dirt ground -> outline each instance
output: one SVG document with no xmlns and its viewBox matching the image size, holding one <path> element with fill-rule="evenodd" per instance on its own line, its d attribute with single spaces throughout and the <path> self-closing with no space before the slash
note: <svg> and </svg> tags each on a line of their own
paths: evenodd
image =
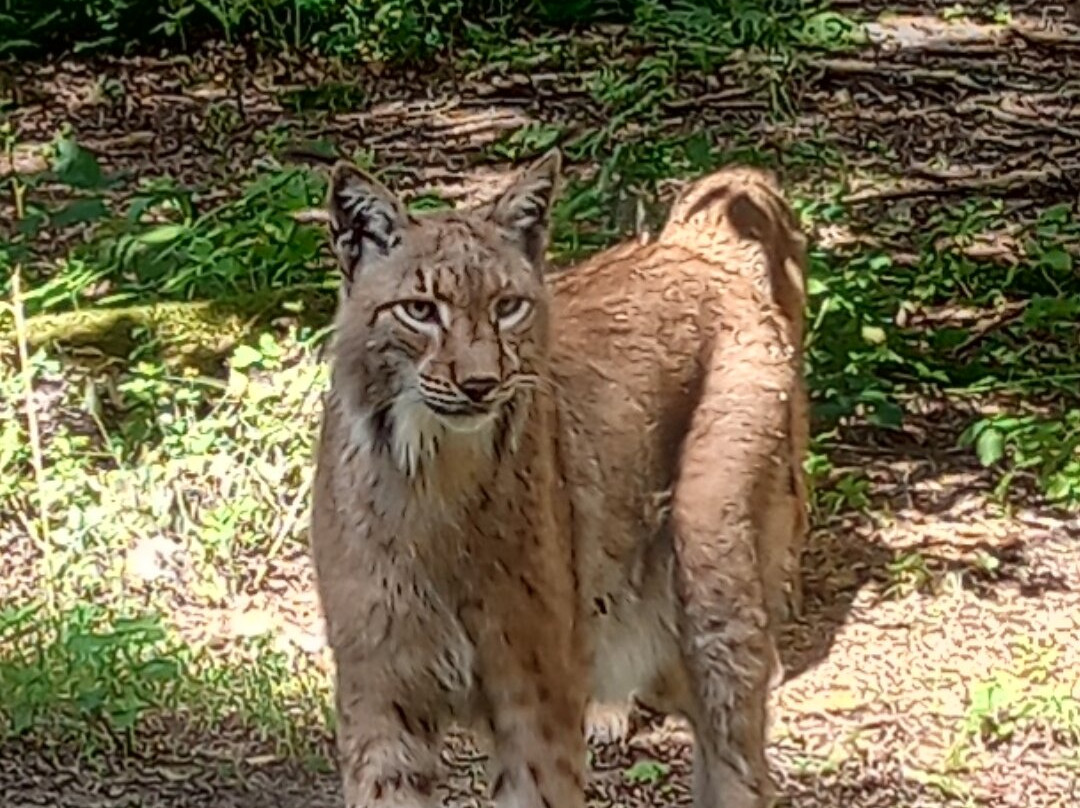
<svg viewBox="0 0 1080 808">
<path fill-rule="evenodd" d="M 965 417 L 944 402 L 931 402 L 899 433 L 851 432 L 833 462 L 865 471 L 872 483 L 866 509 L 817 519 L 804 562 L 806 614 L 786 630 L 786 680 L 778 690 L 770 755 L 786 804 L 800 808 L 913 808 L 976 805 L 991 808 L 1044 808 L 1080 805 L 1077 742 L 1042 724 L 990 739 L 971 705 L 979 684 L 1013 675 L 1071 682 L 1075 696 L 1080 688 L 1080 521 L 1031 503 L 1004 514 L 991 500 L 992 481 L 967 450 L 952 450 Z M 936 25 L 926 16 L 937 3 L 925 2 L 873 30 L 875 41 L 858 54 L 823 58 L 793 95 L 798 111 L 794 126 L 767 123 L 758 99 L 703 86 L 699 105 L 668 111 L 673 132 L 720 121 L 733 132 L 780 150 L 816 131 L 844 151 L 851 172 L 849 200 L 864 212 L 868 242 L 879 206 L 909 199 L 980 192 L 1000 195 L 1019 211 L 1030 200 L 1076 201 L 1080 176 L 1080 28 L 1049 2 L 1013 3 L 1013 26 Z M 206 182 L 208 177 L 231 177 L 266 154 L 256 135 L 286 123 L 293 136 L 329 138 L 344 148 L 378 147 L 381 162 L 402 164 L 397 187 L 438 187 L 446 196 L 482 194 L 503 176 L 499 167 L 473 159 L 487 142 L 531 120 L 589 122 L 589 100 L 571 74 L 503 75 L 491 68 L 471 78 L 361 77 L 382 100 L 364 112 L 327 112 L 316 119 L 291 115 L 279 101 L 283 86 L 324 80 L 330 68 L 320 64 L 234 63 L 226 52 L 192 62 L 125 60 L 21 66 L 17 81 L 23 103 L 13 115 L 24 141 L 46 140 L 65 122 L 108 169 L 145 170 Z M 264 743 L 222 727 L 208 738 L 86 768 L 66 750 L 9 745 L 0 749 L 0 806 L 317 808 L 339 805 L 338 776 L 267 757 Z M 650 727 L 625 743 L 595 748 L 590 805 L 688 805 L 689 739 L 676 723 Z M 284 621 L 312 634 L 316 612 L 306 560 L 301 553 L 276 565 L 263 582 L 267 603 L 280 603 Z M 480 805 L 479 761 L 464 743 L 453 742 L 446 755 L 451 774 L 444 793 L 457 805 Z M 222 132 L 211 119 L 218 102 L 240 94 L 242 114 Z M 103 73 L 126 89 L 112 97 L 101 97 Z M 909 570 L 897 569 L 896 558 L 917 552 L 923 562 Z M 971 750 L 970 758 L 945 772 L 958 748 Z M 651 769 L 633 764 L 651 759 L 665 765 Z M 965 726 L 979 743 L 963 745 Z M 794 178 L 811 187 L 813 176 Z"/>
</svg>

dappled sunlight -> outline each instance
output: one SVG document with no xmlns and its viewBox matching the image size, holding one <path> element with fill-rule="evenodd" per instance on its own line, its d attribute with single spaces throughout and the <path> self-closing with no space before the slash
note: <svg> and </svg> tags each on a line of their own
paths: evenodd
<svg viewBox="0 0 1080 808">
<path fill-rule="evenodd" d="M 957 4 L 955 15 L 895 13 L 886 15 L 865 25 L 864 32 L 870 43 L 888 48 L 934 51 L 953 47 L 975 53 L 980 51 L 992 53 L 1011 36 L 1028 37 L 1039 43 L 1067 42 L 1080 40 L 1080 27 L 1077 20 L 1063 20 L 1044 13 L 1038 16 L 1023 12 L 1012 14 L 1007 3 L 1000 3 L 990 13 L 998 19 L 992 22 L 979 22 L 963 15 L 963 4 Z"/>
<path fill-rule="evenodd" d="M 948 20 L 936 14 L 898 14 L 885 16 L 866 25 L 864 30 L 869 41 L 877 45 L 907 49 L 929 49 L 959 45 L 987 45 L 992 49 L 1001 44 L 1001 40 L 1012 28 L 1023 26 L 1025 21 L 1030 23 L 1029 18 L 1013 18 L 1006 12 L 1002 12 L 1003 22 L 981 23 L 961 17 Z"/>
</svg>

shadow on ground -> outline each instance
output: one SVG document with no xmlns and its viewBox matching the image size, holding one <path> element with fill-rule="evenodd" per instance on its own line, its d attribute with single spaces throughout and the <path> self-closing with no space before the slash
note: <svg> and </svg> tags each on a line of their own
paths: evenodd
<svg viewBox="0 0 1080 808">
<path fill-rule="evenodd" d="M 818 513 L 803 555 L 804 613 L 786 626 L 782 651 L 786 681 L 800 676 L 828 657 L 837 633 L 843 629 L 858 601 L 866 611 L 877 602 L 917 595 L 934 597 L 958 587 L 986 601 L 1017 597 L 1036 602 L 1049 592 L 1069 593 L 1073 584 L 1042 555 L 1048 532 L 1074 521 L 1068 513 L 1041 503 L 1039 496 L 1021 487 L 995 507 L 995 475 L 979 465 L 971 450 L 958 447 L 959 436 L 972 417 L 971 411 L 941 402 L 931 418 L 908 417 L 905 429 L 884 431 L 865 428 L 842 430 L 830 458 L 838 468 L 855 470 L 867 484 L 863 506 L 831 516 Z M 1021 521 L 993 520 L 992 511 L 1012 508 L 1028 515 Z M 979 523 L 997 521 L 1000 529 L 987 531 Z"/>
</svg>

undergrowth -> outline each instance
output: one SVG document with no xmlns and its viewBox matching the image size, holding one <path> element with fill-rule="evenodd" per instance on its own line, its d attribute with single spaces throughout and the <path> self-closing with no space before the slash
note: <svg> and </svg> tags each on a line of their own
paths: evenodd
<svg viewBox="0 0 1080 808">
<path fill-rule="evenodd" d="M 32 590 L 8 590 L 9 604 L 0 617 L 0 733 L 76 741 L 83 751 L 135 743 L 146 721 L 168 715 L 177 734 L 213 727 L 227 716 L 270 740 L 271 746 L 289 752 L 314 753 L 311 732 L 326 726 L 329 685 L 316 659 L 294 643 L 274 643 L 275 623 L 263 624 L 248 640 L 229 632 L 225 653 L 204 622 L 252 620 L 234 605 L 266 577 L 269 565 L 305 542 L 314 415 L 325 368 L 309 358 L 318 334 L 295 326 L 275 336 L 271 330 L 221 350 L 218 375 L 204 375 L 192 366 L 171 366 L 161 358 L 157 335 L 143 331 L 122 363 L 107 359 L 68 367 L 38 351 L 31 359 L 34 386 L 57 392 L 43 430 L 44 480 L 18 470 L 30 470 L 30 448 L 17 408 L 28 392 L 6 356 L 0 379 L 0 504 L 0 545 L 24 578 L 35 566 L 52 602 L 47 604 Z M 26 519 L 45 525 L 52 552 L 46 555 L 25 539 Z M 183 621 L 167 604 L 182 601 L 199 616 Z"/>
<path fill-rule="evenodd" d="M 325 759 L 332 720 L 327 682 L 301 657 L 278 650 L 267 635 L 235 643 L 228 659 L 177 639 L 157 614 L 142 612 L 134 605 L 107 608 L 82 603 L 59 615 L 35 603 L 0 610 L 0 646 L 5 650 L 0 670 L 0 691 L 6 702 L 0 717 L 0 737 L 33 736 L 73 745 L 83 757 L 136 751 L 147 716 L 166 717 L 185 733 L 212 730 L 228 719 L 263 733 L 277 753 L 319 764 Z"/>
<path fill-rule="evenodd" d="M 7 55 L 34 56 L 70 49 L 77 53 L 151 51 L 163 47 L 186 51 L 211 39 L 252 48 L 305 50 L 362 61 L 415 62 L 472 50 L 512 46 L 516 34 L 558 31 L 589 23 L 612 22 L 631 25 L 640 40 L 688 44 L 687 52 L 704 61 L 737 47 L 772 47 L 810 43 L 835 36 L 838 29 L 851 30 L 840 16 L 820 13 L 825 0 L 806 3 L 789 0 L 598 0 L 508 2 L 504 0 L 97 0 L 87 3 L 70 0 L 8 0 L 0 12 L 0 58 Z"/>
</svg>

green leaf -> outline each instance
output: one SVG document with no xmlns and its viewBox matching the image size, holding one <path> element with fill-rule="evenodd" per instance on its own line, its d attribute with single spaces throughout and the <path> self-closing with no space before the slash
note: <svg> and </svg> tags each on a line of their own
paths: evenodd
<svg viewBox="0 0 1080 808">
<path fill-rule="evenodd" d="M 56 227 L 65 227 L 97 220 L 109 214 L 109 210 L 102 200 L 97 198 L 79 199 L 63 207 L 50 216 L 51 224 Z"/>
<path fill-rule="evenodd" d="M 876 326 L 863 326 L 861 330 L 862 338 L 868 343 L 876 345 L 883 344 L 886 340 L 886 334 L 883 328 Z"/>
<path fill-rule="evenodd" d="M 695 168 L 708 168 L 712 163 L 712 146 L 707 136 L 700 132 L 698 132 L 687 141 L 686 148 L 686 154 L 688 159 Z"/>
<path fill-rule="evenodd" d="M 1073 258 L 1066 250 L 1060 247 L 1056 247 L 1046 250 L 1041 257 L 1041 264 L 1056 272 L 1065 273 L 1071 272 L 1073 267 Z"/>
<path fill-rule="evenodd" d="M 1080 486 L 1077 486 L 1077 481 L 1065 476 L 1059 475 L 1055 475 L 1045 487 L 1045 496 L 1051 502 L 1060 502 L 1067 501 L 1073 493 L 1074 486 L 1080 490 Z"/>
<path fill-rule="evenodd" d="M 179 664 L 176 660 L 159 658 L 150 660 L 143 664 L 140 671 L 142 677 L 148 681 L 171 681 L 180 678 L 180 668 Z"/>
<path fill-rule="evenodd" d="M 151 641 L 157 641 L 165 638 L 165 633 L 158 618 L 152 617 L 137 617 L 131 618 L 121 617 L 114 620 L 113 627 L 113 634 L 118 637 L 128 637 L 137 636 L 140 640 Z"/>
<path fill-rule="evenodd" d="M 168 224 L 159 226 L 142 234 L 137 239 L 144 244 L 158 245 L 170 242 L 178 238 L 187 231 L 186 225 L 174 224 Z"/>
<path fill-rule="evenodd" d="M 668 766 L 662 762 L 650 759 L 644 759 L 635 763 L 625 772 L 625 776 L 628 781 L 635 783 L 645 783 L 654 784 L 665 778 L 670 770 Z"/>
<path fill-rule="evenodd" d="M 66 644 L 68 650 L 73 656 L 83 658 L 96 656 L 107 643 L 99 635 L 92 633 L 79 633 L 69 637 Z"/>
<path fill-rule="evenodd" d="M 853 35 L 855 24 L 847 17 L 839 13 L 824 11 L 812 16 L 804 22 L 802 32 L 801 39 L 811 45 L 817 45 L 822 47 L 837 46 L 844 43 Z"/>
<path fill-rule="evenodd" d="M 1061 203 L 1045 209 L 1039 216 L 1039 222 L 1042 224 L 1067 224 L 1072 216 L 1071 207 L 1068 203 Z"/>
<path fill-rule="evenodd" d="M 45 221 L 45 215 L 39 211 L 31 211 L 22 219 L 17 222 L 15 228 L 18 233 L 31 239 L 37 236 Z"/>
<path fill-rule="evenodd" d="M 245 345 L 241 345 L 236 348 L 232 358 L 232 366 L 238 369 L 243 369 L 261 363 L 263 358 L 262 354 L 256 349 L 250 346 Z"/>
<path fill-rule="evenodd" d="M 874 403 L 872 411 L 868 415 L 868 421 L 875 425 L 890 428 L 897 428 L 902 427 L 904 411 L 899 405 L 889 400 L 883 400 Z"/>
<path fill-rule="evenodd" d="M 96 713 L 105 704 L 105 691 L 103 686 L 96 686 L 82 692 L 77 696 L 76 701 L 81 712 L 86 713 Z"/>
<path fill-rule="evenodd" d="M 258 349 L 262 356 L 267 357 L 275 357 L 280 355 L 281 349 L 279 345 L 272 334 L 264 332 L 258 337 Z"/>
<path fill-rule="evenodd" d="M 29 40 L 6 40 L 0 43 L 0 56 L 11 51 L 15 51 L 21 49 L 29 49 L 34 47 L 35 43 Z"/>
<path fill-rule="evenodd" d="M 989 426 L 980 432 L 975 443 L 976 454 L 984 467 L 993 465 L 1004 456 L 1004 434 L 993 426 Z"/>
<path fill-rule="evenodd" d="M 105 179 L 97 160 L 92 153 L 82 148 L 71 138 L 62 138 L 56 144 L 56 158 L 53 168 L 59 181 L 72 187 L 86 189 L 96 189 L 106 185 Z"/>
<path fill-rule="evenodd" d="M 20 703 L 17 699 L 9 709 L 10 731 L 17 735 L 32 727 L 34 725 L 36 717 L 36 710 L 30 704 Z"/>
<path fill-rule="evenodd" d="M 410 201 L 407 206 L 410 212 L 417 213 L 452 209 L 453 207 L 449 202 L 435 193 L 428 193 L 419 195 Z"/>
<path fill-rule="evenodd" d="M 113 725 L 119 729 L 129 729 L 135 726 L 143 710 L 140 706 L 135 706 L 123 705 L 109 710 L 109 716 Z"/>
</svg>

